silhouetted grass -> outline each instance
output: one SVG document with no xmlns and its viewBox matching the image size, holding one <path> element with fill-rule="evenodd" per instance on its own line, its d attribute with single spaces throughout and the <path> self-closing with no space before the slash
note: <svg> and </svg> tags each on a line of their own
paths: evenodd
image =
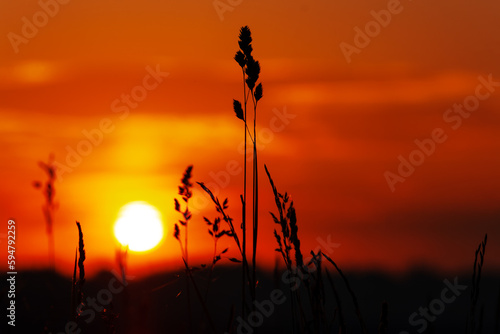
<svg viewBox="0 0 500 334">
<path fill-rule="evenodd" d="M 42 210 L 46 224 L 46 230 L 48 241 L 48 255 L 50 268 L 55 270 L 55 244 L 53 231 L 54 213 L 58 205 L 54 202 L 55 190 L 54 183 L 56 179 L 56 168 L 54 164 L 54 155 L 50 154 L 47 163 L 40 161 L 38 163 L 39 167 L 47 174 L 47 179 L 43 187 L 41 181 L 34 181 L 33 186 L 38 189 L 42 190 L 45 200 Z"/>
<path fill-rule="evenodd" d="M 73 273 L 72 286 L 72 295 L 71 310 L 72 318 L 77 322 L 79 315 L 79 310 L 84 306 L 83 301 L 83 286 L 85 282 L 85 267 L 84 262 L 86 259 L 86 255 L 84 247 L 83 233 L 82 230 L 81 225 L 77 220 L 76 224 L 78 229 L 79 240 L 78 247 L 75 254 L 75 260 Z M 79 274 L 77 280 L 77 270 Z M 78 254 L 78 262 L 77 259 L 77 252 Z"/>
<path fill-rule="evenodd" d="M 307 332 L 318 332 L 327 330 L 328 326 L 326 319 L 325 301 L 326 297 L 325 291 L 323 287 L 322 262 L 322 255 L 331 263 L 342 278 L 353 301 L 358 319 L 361 326 L 361 332 L 366 334 L 367 330 L 361 313 L 357 298 L 346 277 L 342 271 L 334 261 L 327 255 L 320 251 L 317 255 L 311 251 L 312 257 L 310 263 L 304 264 L 302 254 L 300 248 L 300 240 L 298 236 L 298 229 L 296 213 L 293 203 L 287 193 L 283 195 L 278 191 L 266 165 L 265 170 L 267 174 L 274 196 L 275 203 L 278 210 L 278 215 L 270 213 L 274 221 L 280 228 L 281 234 L 275 229 L 274 233 L 278 248 L 275 250 L 281 254 L 288 271 L 295 280 L 299 279 L 305 287 L 309 297 L 309 307 L 312 311 L 312 321 L 306 320 L 304 301 L 301 299 L 300 290 L 290 284 L 292 296 L 291 302 L 292 306 L 291 316 L 294 324 L 293 328 L 300 333 Z M 333 288 L 338 307 L 340 319 L 340 333 L 345 332 L 345 326 L 339 296 L 331 278 L 329 278 L 330 284 Z M 291 251 L 294 250 L 294 258 L 292 258 Z M 313 264 L 313 270 L 309 269 L 311 264 Z M 306 279 L 302 278 L 307 272 Z M 328 272 L 327 277 L 331 277 Z"/>
<path fill-rule="evenodd" d="M 474 334 L 481 331 L 475 327 L 477 326 L 476 321 L 476 311 L 479 295 L 481 276 L 484 259 L 485 252 L 487 241 L 487 234 L 486 234 L 483 241 L 479 244 L 476 250 L 473 271 L 472 281 L 471 302 L 471 307 L 469 316 L 470 328 L 470 333 Z M 482 318 L 482 312 L 481 310 L 479 317 L 480 321 Z M 482 322 L 478 325 L 481 326 Z"/>
<path fill-rule="evenodd" d="M 209 234 L 212 238 L 214 242 L 214 247 L 212 259 L 211 263 L 209 267 L 209 272 L 206 291 L 205 294 L 205 302 L 207 301 L 210 285 L 212 281 L 212 277 L 213 273 L 216 263 L 222 259 L 222 255 L 228 251 L 228 248 L 226 248 L 219 253 L 217 251 L 217 246 L 219 239 L 223 237 L 224 235 L 231 236 L 231 232 L 220 228 L 221 219 L 220 217 L 216 217 L 213 222 L 209 218 L 204 217 L 204 219 L 209 228 L 208 231 Z"/>
<path fill-rule="evenodd" d="M 252 300 L 252 306 L 256 295 L 255 291 L 257 282 L 256 273 L 256 269 L 257 265 L 256 261 L 258 234 L 258 170 L 257 147 L 257 134 L 256 130 L 257 114 L 257 105 L 263 94 L 262 83 L 257 84 L 260 73 L 260 63 L 254 59 L 252 52 L 253 50 L 251 32 L 248 26 L 245 26 L 240 29 L 238 45 L 240 49 L 235 54 L 234 59 L 242 69 L 243 87 L 243 105 L 240 101 L 233 99 L 233 107 L 236 117 L 244 121 L 244 167 L 242 205 L 242 294 L 242 311 L 245 315 L 245 286 L 248 278 Z M 252 171 L 252 191 L 253 199 L 252 203 L 253 207 L 252 212 L 252 276 L 247 276 L 248 270 L 247 253 L 246 218 L 247 196 L 247 137 L 249 137 L 253 145 L 252 160 L 253 164 Z M 248 102 L 252 100 L 253 112 L 253 137 L 248 125 L 247 112 Z"/>
<path fill-rule="evenodd" d="M 274 231 L 277 246 L 276 251 L 281 255 L 287 271 L 299 286 L 289 283 L 291 309 L 290 314 L 293 331 L 299 333 L 331 332 L 334 320 L 338 317 L 338 333 L 346 333 L 345 309 L 341 301 L 340 296 L 329 271 L 321 265 L 323 257 L 331 264 L 342 280 L 354 306 L 354 311 L 360 327 L 357 331 L 364 334 L 368 332 L 357 297 L 347 277 L 333 259 L 322 251 L 317 253 L 311 252 L 312 257 L 309 262 L 304 263 L 298 231 L 297 215 L 293 202 L 287 193 L 279 193 L 266 165 L 264 165 L 272 190 L 278 214 L 271 213 L 272 218 L 277 227 Z M 209 273 L 209 285 L 211 280 L 214 266 L 225 252 L 217 253 L 217 234 L 221 220 L 227 223 L 229 230 L 224 234 L 233 237 L 242 259 L 233 258 L 229 260 L 242 263 L 242 314 L 245 318 L 247 309 L 245 286 L 249 286 L 253 311 L 256 298 L 256 254 L 258 242 L 258 213 L 259 203 L 258 180 L 258 163 L 256 145 L 257 140 L 256 135 L 257 104 L 262 97 L 262 85 L 257 83 L 260 72 L 260 64 L 252 56 L 252 39 L 250 29 L 246 26 L 240 29 L 238 44 L 240 48 L 234 58 L 242 69 L 243 85 L 243 103 L 233 99 L 233 109 L 237 117 L 244 122 L 244 137 L 245 143 L 243 193 L 240 197 L 242 205 L 241 242 L 232 219 L 226 212 L 228 200 L 222 202 L 201 182 L 197 182 L 210 197 L 215 205 L 216 210 L 221 216 L 211 220 L 203 217 L 210 228 L 209 233 L 214 240 L 214 251 Z M 252 269 L 250 274 L 247 256 L 247 221 L 246 217 L 247 197 L 247 141 L 248 137 L 253 145 L 252 159 L 253 163 L 253 180 L 252 193 L 253 197 L 252 220 Z M 481 249 L 477 251 L 473 277 L 474 287 L 470 313 L 474 315 L 476 306 L 486 238 Z M 381 309 L 378 330 L 379 334 L 388 333 L 389 311 L 388 303 L 384 302 Z M 329 314 L 326 304 L 327 296 L 324 282 L 325 276 L 331 288 L 337 307 Z M 248 104 L 251 100 L 253 107 L 253 132 L 249 127 L 247 115 Z M 472 327 L 476 328 L 473 321 Z"/>
<path fill-rule="evenodd" d="M 189 331 L 193 332 L 193 326 L 191 306 L 190 283 L 191 282 L 195 291 L 196 295 L 202 306 L 211 328 L 215 333 L 216 331 L 215 327 L 203 297 L 192 275 L 192 269 L 189 264 L 188 255 L 188 226 L 193 214 L 189 209 L 189 200 L 192 196 L 192 186 L 191 179 L 193 166 L 189 165 L 186 169 L 181 180 L 181 184 L 179 187 L 179 194 L 185 204 L 185 208 L 183 211 L 178 200 L 174 198 L 174 206 L 176 211 L 182 214 L 183 219 L 178 221 L 184 228 L 184 245 L 180 236 L 181 232 L 178 224 L 174 224 L 174 236 L 178 241 L 180 246 L 183 262 L 185 266 L 186 280 L 186 288 L 188 311 L 187 309 Z"/>
<path fill-rule="evenodd" d="M 298 277 L 297 270 L 293 267 L 294 265 L 291 254 L 292 244 L 295 252 L 295 266 L 299 268 L 303 267 L 303 261 L 300 249 L 300 242 L 297 235 L 298 231 L 295 210 L 293 206 L 293 201 L 288 204 L 289 198 L 287 192 L 283 195 L 279 193 L 269 172 L 266 165 L 265 170 L 272 188 L 276 206 L 278 210 L 278 216 L 272 213 L 270 213 L 274 221 L 280 228 L 280 234 L 275 228 L 274 235 L 278 245 L 277 251 L 281 254 L 288 272 L 296 278 Z M 303 331 L 304 325 L 304 312 L 300 300 L 300 296 L 297 290 L 292 287 L 290 282 L 290 289 L 292 292 L 291 306 L 292 304 L 292 313 L 291 315 L 294 331 L 297 326 Z"/>
</svg>

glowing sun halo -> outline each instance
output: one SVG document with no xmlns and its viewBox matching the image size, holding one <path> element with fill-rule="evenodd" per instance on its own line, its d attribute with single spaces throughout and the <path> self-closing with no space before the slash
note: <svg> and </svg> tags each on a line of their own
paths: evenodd
<svg viewBox="0 0 500 334">
<path fill-rule="evenodd" d="M 163 226 L 160 212 L 154 207 L 145 202 L 131 202 L 121 208 L 116 222 L 114 226 L 114 233 L 116 238 L 122 245 L 127 246 L 133 251 L 146 251 L 152 249 L 160 242 L 163 237 Z"/>
</svg>

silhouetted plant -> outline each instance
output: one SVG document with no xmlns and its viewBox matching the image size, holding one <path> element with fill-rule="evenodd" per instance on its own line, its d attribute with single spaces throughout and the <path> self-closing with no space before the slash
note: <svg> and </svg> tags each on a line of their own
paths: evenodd
<svg viewBox="0 0 500 334">
<path fill-rule="evenodd" d="M 216 264 L 218 262 L 222 259 L 222 255 L 228 251 L 228 248 L 226 248 L 219 253 L 217 253 L 217 246 L 219 239 L 226 235 L 227 236 L 232 236 L 232 232 L 224 229 L 220 229 L 221 217 L 216 217 L 212 223 L 208 218 L 204 217 L 204 219 L 209 228 L 208 231 L 209 234 L 212 238 L 214 242 L 214 247 L 212 261 L 209 269 L 209 273 L 207 287 L 205 295 L 205 301 L 207 301 L 210 284 L 211 284 L 213 271 Z M 227 198 L 224 202 L 224 206 L 227 208 L 228 201 Z"/>
<path fill-rule="evenodd" d="M 240 29 L 238 42 L 239 48 L 234 57 L 235 60 L 241 68 L 242 72 L 243 86 L 243 103 L 233 98 L 233 109 L 237 118 L 244 122 L 244 157 L 243 194 L 240 196 L 242 204 L 242 221 L 241 225 L 242 233 L 242 237 L 241 244 L 235 230 L 232 219 L 224 212 L 224 205 L 220 205 L 219 201 L 203 183 L 199 184 L 211 197 L 216 206 L 216 210 L 221 213 L 224 221 L 227 222 L 230 228 L 230 234 L 234 239 L 237 245 L 242 258 L 241 260 L 233 258 L 229 260 L 242 263 L 242 311 L 244 316 L 248 308 L 246 302 L 246 287 L 248 282 L 253 307 L 256 294 L 256 286 L 257 282 L 256 273 L 257 262 L 256 257 L 257 251 L 258 229 L 258 171 L 257 148 L 257 134 L 256 130 L 257 114 L 257 105 L 263 94 L 262 84 L 258 82 L 260 74 L 260 63 L 254 59 L 252 52 L 253 50 L 251 32 L 248 26 L 245 26 Z M 247 219 L 246 215 L 247 201 L 247 141 L 249 137 L 253 145 L 252 158 L 253 163 L 252 184 L 252 194 L 253 198 L 252 205 L 252 270 L 250 274 L 247 256 Z M 253 108 L 253 134 L 248 125 L 247 110 L 249 107 Z"/>
<path fill-rule="evenodd" d="M 257 84 L 260 73 L 260 63 L 254 59 L 252 52 L 253 50 L 251 32 L 248 26 L 245 26 L 240 29 L 239 39 L 238 43 L 240 48 L 235 54 L 234 59 L 242 69 L 243 87 L 243 104 L 237 100 L 233 100 L 233 108 L 235 113 L 238 118 L 244 121 L 244 169 L 242 207 L 242 251 L 242 279 L 243 283 L 242 288 L 242 303 L 244 312 L 245 299 L 246 269 L 248 265 L 246 253 L 246 216 L 247 194 L 247 137 L 249 137 L 253 145 L 253 173 L 252 178 L 253 182 L 252 189 L 253 198 L 252 223 L 252 276 L 247 278 L 250 282 L 251 291 L 251 295 L 255 297 L 256 280 L 256 257 L 258 234 L 258 173 L 256 120 L 257 118 L 257 105 L 263 94 L 262 83 Z M 247 109 L 248 103 L 251 98 L 254 116 L 253 121 L 253 137 L 248 126 Z"/>
<path fill-rule="evenodd" d="M 47 179 L 43 185 L 41 181 L 34 181 L 33 186 L 38 189 L 42 190 L 45 200 L 42 210 L 46 224 L 46 230 L 48 241 L 48 251 L 49 265 L 53 270 L 55 267 L 55 243 L 53 231 L 54 213 L 58 206 L 54 201 L 55 193 L 55 188 L 54 183 L 56 179 L 56 168 L 54 163 L 55 159 L 53 154 L 50 154 L 47 163 L 40 161 L 38 163 L 39 167 L 47 174 Z"/>
<path fill-rule="evenodd" d="M 283 195 L 279 193 L 277 189 L 266 165 L 265 166 L 265 170 L 270 182 L 274 196 L 276 206 L 278 210 L 278 216 L 270 212 L 273 219 L 274 223 L 280 226 L 281 236 L 275 228 L 274 235 L 279 247 L 277 250 L 282 256 L 285 262 L 287 269 L 292 270 L 293 262 L 291 256 L 291 251 L 293 247 L 296 266 L 300 268 L 304 265 L 303 258 L 300 248 L 300 241 L 298 237 L 298 231 L 296 214 L 294 206 L 287 193 Z"/>
<path fill-rule="evenodd" d="M 188 323 L 191 333 L 192 331 L 192 320 L 190 290 L 190 286 L 189 282 L 191 281 L 195 291 L 196 295 L 202 306 L 211 328 L 215 333 L 216 331 L 215 327 L 203 297 L 192 275 L 192 269 L 189 265 L 188 258 L 188 226 L 193 214 L 189 209 L 189 200 L 192 196 L 192 185 L 191 181 L 193 165 L 189 165 L 186 169 L 181 180 L 178 193 L 182 198 L 185 204 L 185 209 L 183 210 L 178 200 L 174 198 L 174 207 L 176 211 L 182 214 L 183 219 L 179 220 L 179 223 L 174 225 L 174 237 L 178 240 L 180 247 L 186 274 L 186 288 L 188 311 Z M 184 228 L 184 243 L 183 245 L 179 224 Z"/>
<path fill-rule="evenodd" d="M 266 165 L 265 170 L 272 189 L 278 214 L 270 213 L 271 217 L 278 228 L 273 231 L 278 247 L 275 249 L 282 257 L 289 275 L 291 299 L 291 315 L 293 332 L 302 333 L 306 332 L 310 333 L 331 332 L 331 327 L 327 320 L 326 305 L 326 295 L 323 281 L 322 252 L 315 253 L 311 251 L 311 260 L 305 263 L 302 255 L 298 229 L 296 211 L 292 201 L 287 193 L 283 194 L 278 191 Z M 329 273 L 325 272 L 334 291 L 335 298 L 337 299 L 338 309 L 340 316 L 339 325 L 341 333 L 345 332 L 345 324 L 339 297 Z M 308 318 L 305 311 L 306 300 L 308 300 L 309 309 L 312 313 L 312 319 Z M 308 297 L 305 301 L 301 295 L 301 286 Z"/>
<path fill-rule="evenodd" d="M 233 237 L 240 253 L 242 255 L 242 250 L 240 241 L 234 227 L 233 220 L 225 211 L 228 207 L 228 199 L 224 200 L 222 205 L 219 200 L 216 196 L 215 197 L 209 188 L 205 186 L 204 182 L 197 182 L 204 191 L 208 193 L 215 205 L 216 211 L 222 215 L 222 219 L 229 225 L 230 230 L 228 235 Z M 242 262 L 237 260 L 232 262 Z"/>
<path fill-rule="evenodd" d="M 278 216 L 271 212 L 270 213 L 275 224 L 279 226 L 280 233 L 277 229 L 274 229 L 274 235 L 278 246 L 275 250 L 280 253 L 285 263 L 286 269 L 293 278 L 296 283 L 300 278 L 298 274 L 298 270 L 302 270 L 304 266 L 303 257 L 300 248 L 300 241 L 298 237 L 298 231 L 296 214 L 294 206 L 287 193 L 283 194 L 279 193 L 275 185 L 267 166 L 265 165 L 265 170 L 272 188 L 273 193 L 276 206 L 278 211 Z M 294 287 L 290 282 L 292 317 L 292 329 L 301 332 L 305 331 L 306 321 L 298 287 Z M 294 256 L 292 257 L 292 250 L 294 250 Z"/>
<path fill-rule="evenodd" d="M 233 223 L 233 219 L 227 214 L 225 210 L 228 209 L 228 201 L 227 197 L 221 205 L 219 200 L 212 192 L 203 182 L 197 182 L 200 186 L 210 197 L 215 206 L 216 211 L 222 216 L 222 220 L 228 225 L 229 228 L 230 229 L 223 234 L 232 237 L 235 242 L 239 252 L 242 258 L 242 260 L 235 258 L 228 258 L 231 262 L 238 263 L 242 263 L 242 268 L 245 272 L 245 277 L 250 277 L 249 266 L 244 264 L 244 251 L 241 245 L 240 240 L 237 233 Z M 245 309 L 249 308 L 246 304 L 244 296 L 245 292 L 246 281 L 242 281 L 242 312 L 245 313 Z M 250 289 L 252 301 L 255 300 L 255 289 Z"/>
<path fill-rule="evenodd" d="M 72 317 L 75 321 L 78 319 L 80 310 L 83 308 L 83 286 L 85 282 L 85 269 L 84 262 L 86 259 L 86 255 L 84 247 L 83 233 L 82 230 L 81 225 L 77 220 L 76 224 L 78 228 L 79 241 L 78 246 L 75 253 L 75 259 L 72 282 L 72 294 L 71 311 Z M 79 275 L 77 280 L 77 268 Z M 77 259 L 77 253 L 78 255 L 78 262 Z"/>
<path fill-rule="evenodd" d="M 182 258 L 185 265 L 186 275 L 186 290 L 188 310 L 188 325 L 192 334 L 192 322 L 191 303 L 189 277 L 191 272 L 189 265 L 188 252 L 188 224 L 192 216 L 191 212 L 189 210 L 189 200 L 192 196 L 192 185 L 190 181 L 192 174 L 193 165 L 189 165 L 186 169 L 181 180 L 181 184 L 178 188 L 178 192 L 185 204 L 185 208 L 183 211 L 179 202 L 175 197 L 174 202 L 174 206 L 176 211 L 182 214 L 183 219 L 179 221 L 180 225 L 184 227 L 184 245 L 180 236 L 180 229 L 178 224 L 176 223 L 174 227 L 174 237 L 179 241 L 180 249 L 181 247 Z"/>
<path fill-rule="evenodd" d="M 189 210 L 188 204 L 189 200 L 192 196 L 192 185 L 190 181 L 192 176 L 192 172 L 193 166 L 191 165 L 186 168 L 186 169 L 181 180 L 181 184 L 178 189 L 179 189 L 178 194 L 182 196 L 182 200 L 184 201 L 185 205 L 185 209 L 181 211 L 181 206 L 178 200 L 174 198 L 174 206 L 176 211 L 182 214 L 183 219 L 178 221 L 184 228 L 184 245 L 179 237 L 180 235 L 180 229 L 178 223 L 175 224 L 174 237 L 179 241 L 183 258 L 185 262 L 189 265 L 188 254 L 188 224 L 192 216 L 191 212 Z"/>
<path fill-rule="evenodd" d="M 128 285 L 126 277 L 127 265 L 127 260 L 129 247 L 128 245 L 124 246 L 120 246 L 116 249 L 115 258 L 118 266 L 122 281 L 122 285 L 124 286 Z"/>
<path fill-rule="evenodd" d="M 471 334 L 476 333 L 476 310 L 477 304 L 479 297 L 479 291 L 480 285 L 481 275 L 484 259 L 485 252 L 487 241 L 487 234 L 486 234 L 483 241 L 479 245 L 475 252 L 475 257 L 473 271 L 472 281 L 471 302 L 471 307 L 469 317 L 470 326 L 469 329 Z"/>
</svg>

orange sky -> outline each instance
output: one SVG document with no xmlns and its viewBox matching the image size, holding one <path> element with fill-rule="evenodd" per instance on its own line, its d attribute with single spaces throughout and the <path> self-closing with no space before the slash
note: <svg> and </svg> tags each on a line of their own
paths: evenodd
<svg viewBox="0 0 500 334">
<path fill-rule="evenodd" d="M 111 231 L 120 207 L 133 200 L 147 201 L 162 211 L 168 236 L 153 252 L 129 255 L 131 271 L 145 264 L 159 268 L 180 265 L 178 245 L 172 236 L 172 227 L 178 218 L 172 205 L 179 181 L 187 164 L 194 164 L 194 180 L 209 183 L 235 159 L 241 167 L 243 156 L 238 149 L 242 139 L 241 123 L 232 112 L 232 98 L 241 98 L 240 69 L 233 59 L 239 27 L 248 24 L 252 30 L 255 57 L 261 62 L 264 97 L 259 105 L 259 129 L 264 130 L 259 162 L 268 164 L 279 190 L 289 192 L 295 201 L 304 251 L 319 246 L 318 238 L 340 244 L 333 254 L 344 267 L 403 270 L 422 263 L 437 269 L 458 270 L 471 268 L 474 249 L 487 231 L 489 239 L 486 267 L 500 269 L 500 201 L 498 172 L 500 165 L 500 85 L 479 90 L 490 93 L 460 125 L 443 118 L 449 108 L 476 93 L 480 76 L 500 83 L 500 37 L 497 16 L 500 4 L 492 0 L 479 3 L 448 1 L 402 1 L 390 23 L 347 61 L 339 45 L 345 43 L 355 46 L 355 27 L 362 29 L 374 19 L 371 11 L 387 10 L 389 1 L 369 1 L 354 4 L 348 1 L 243 1 L 220 18 L 211 0 L 197 3 L 140 1 L 105 2 L 72 0 L 51 8 L 54 14 L 22 43 L 11 43 L 13 34 L 22 36 L 24 22 L 40 16 L 41 6 L 37 1 L 5 1 L 0 4 L 0 132 L 1 164 L 4 177 L 0 191 L 2 219 L 16 218 L 18 228 L 17 243 L 18 268 L 42 267 L 47 264 L 45 226 L 41 211 L 43 196 L 30 184 L 45 177 L 36 164 L 53 152 L 58 162 L 67 164 L 68 147 L 73 150 L 86 138 L 82 131 L 92 131 L 106 119 L 110 128 L 98 145 L 55 185 L 60 208 L 56 213 L 55 231 L 58 271 L 69 273 L 77 239 L 76 219 L 83 223 L 89 272 L 112 268 L 116 244 Z M 400 154 L 407 159 L 416 148 L 415 140 L 426 140 L 439 127 L 447 138 L 403 183 L 395 183 L 393 193 L 383 173 L 397 173 Z M 208 263 L 212 246 L 202 216 L 215 217 L 215 212 L 196 187 L 193 208 L 196 212 L 190 230 L 194 255 Z M 261 257 L 264 264 L 273 264 L 274 241 L 268 211 L 274 210 L 270 187 L 261 168 Z M 124 115 L 124 103 L 113 102 L 143 83 L 149 68 L 169 73 Z M 229 197 L 233 216 L 238 217 L 242 174 L 232 177 L 220 195 Z M 275 119 L 286 112 L 292 116 L 284 122 Z"/>
</svg>

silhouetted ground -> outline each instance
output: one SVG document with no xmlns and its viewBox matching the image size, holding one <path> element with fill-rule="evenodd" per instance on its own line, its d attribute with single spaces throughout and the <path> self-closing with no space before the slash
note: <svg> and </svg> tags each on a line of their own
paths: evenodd
<svg viewBox="0 0 500 334">
<path fill-rule="evenodd" d="M 79 333 L 111 333 L 114 327 L 117 333 L 189 333 L 185 287 L 186 283 L 183 273 L 165 273 L 139 280 L 131 280 L 124 290 L 113 274 L 104 271 L 84 284 L 84 299 L 90 298 L 95 301 L 94 306 L 83 310 L 77 327 L 72 328 L 70 323 L 71 281 L 57 274 L 46 271 L 18 272 L 16 286 L 16 326 L 14 331 L 7 324 L 8 319 L 3 315 L 2 332 L 23 333 Z M 471 274 L 456 275 L 458 285 L 468 285 L 464 291 L 458 289 L 459 294 L 455 299 L 450 291 L 444 293 L 445 298 L 455 300 L 448 303 L 440 302 L 446 279 L 453 284 L 456 276 L 439 277 L 424 271 L 418 271 L 396 279 L 380 273 L 368 272 L 346 272 L 347 276 L 357 296 L 369 333 L 378 333 L 381 305 L 385 299 L 388 303 L 389 334 L 404 331 L 411 333 L 464 333 L 466 319 L 470 308 Z M 241 307 L 240 267 L 219 267 L 213 275 L 215 280 L 210 287 L 207 306 L 220 333 L 224 333 L 234 308 L 234 321 L 238 321 Z M 279 289 L 285 292 L 283 304 L 274 306 L 272 311 L 262 317 L 262 325 L 257 328 L 258 333 L 291 333 L 289 293 L 281 278 L 261 271 L 257 299 L 261 302 L 268 300 L 272 290 Z M 481 284 L 479 309 L 483 309 L 483 333 L 500 333 L 498 327 L 500 290 L 500 275 L 489 275 L 482 278 Z M 335 276 L 335 284 L 342 300 L 349 333 L 360 333 L 360 328 L 352 302 L 341 279 Z M 192 309 L 192 323 L 194 333 L 209 332 L 208 324 L 193 289 L 191 289 Z M 435 308 L 445 304 L 444 310 L 432 321 L 426 321 L 429 326 L 423 331 L 423 316 L 418 315 L 413 319 L 418 324 L 413 326 L 409 323 L 409 317 L 421 307 L 429 307 L 429 303 Z M 334 321 L 334 301 L 332 291 L 326 288 L 326 309 L 330 317 L 330 321 Z M 195 276 L 203 297 L 206 291 L 207 271 L 196 271 Z M 2 275 L 2 312 L 7 313 L 7 288 L 5 284 L 7 277 Z M 253 328 L 241 328 L 241 333 L 251 333 Z M 109 303 L 103 312 L 99 305 Z M 335 329 L 339 323 L 335 320 Z"/>
</svg>

